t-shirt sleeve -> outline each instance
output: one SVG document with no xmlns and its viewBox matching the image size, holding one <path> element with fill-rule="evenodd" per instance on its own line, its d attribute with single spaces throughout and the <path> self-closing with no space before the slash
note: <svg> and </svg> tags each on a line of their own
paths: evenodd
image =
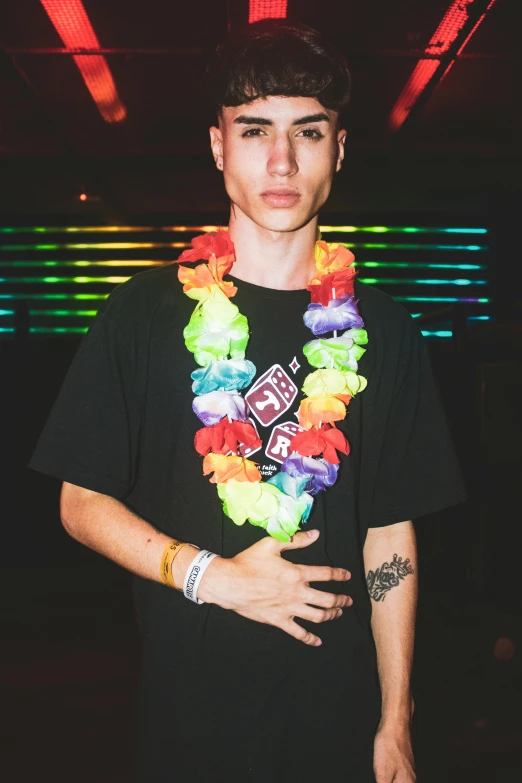
<svg viewBox="0 0 522 783">
<path fill-rule="evenodd" d="M 378 477 L 375 488 L 376 497 L 369 527 L 378 527 L 418 518 L 466 500 L 466 492 L 433 373 L 426 343 L 418 327 L 412 322 L 407 332 L 399 362 L 400 368 L 399 378 L 390 408 L 380 455 Z"/>
<path fill-rule="evenodd" d="M 132 488 L 136 475 L 140 420 L 135 374 L 129 348 L 107 312 L 108 299 L 96 316 L 88 332 L 83 338 L 71 364 L 28 464 L 30 468 L 79 486 L 123 500 Z"/>
</svg>

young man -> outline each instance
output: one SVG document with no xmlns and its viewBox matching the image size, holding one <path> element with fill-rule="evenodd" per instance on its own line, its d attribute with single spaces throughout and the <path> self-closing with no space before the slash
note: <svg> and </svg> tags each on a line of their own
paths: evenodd
<svg viewBox="0 0 522 783">
<path fill-rule="evenodd" d="M 383 293 L 357 282 L 352 295 L 347 250 L 316 245 L 319 211 L 342 164 L 346 134 L 338 118 L 348 102 L 350 78 L 343 58 L 313 29 L 274 21 L 255 24 L 220 47 L 208 73 L 219 121 L 210 131 L 212 152 L 231 203 L 228 235 L 197 243 L 183 261 L 209 260 L 198 272 L 173 264 L 139 274 L 113 290 L 80 346 L 29 466 L 62 479 L 61 519 L 72 537 L 132 571 L 143 642 L 135 773 L 135 781 L 320 781 L 332 778 L 353 783 L 411 783 L 416 779 L 409 731 L 413 709 L 410 683 L 416 599 L 417 564 L 413 518 L 462 500 L 463 491 L 422 339 L 409 314 Z M 328 355 L 316 380 L 355 377 L 361 393 L 309 390 L 311 368 L 302 351 L 312 338 L 307 323 L 321 336 L 314 348 Z M 199 326 L 208 313 L 229 313 L 230 301 L 240 309 L 227 321 L 241 332 L 248 317 L 248 346 L 229 340 L 223 354 L 206 355 L 225 332 L 212 325 L 204 334 Z M 250 460 L 234 447 L 201 446 L 237 426 L 250 438 Z M 313 499 L 312 474 L 300 483 L 288 472 L 297 464 L 338 478 Z M 327 398 L 338 413 L 307 420 L 298 390 L 305 384 L 310 407 Z M 241 516 L 235 490 L 255 495 L 278 509 L 263 512 L 254 504 Z M 229 386 L 214 378 L 225 368 L 239 375 L 254 362 L 256 376 Z M 217 477 L 224 460 L 247 471 L 246 482 Z M 336 446 L 297 448 L 306 433 Z M 342 333 L 349 364 L 335 370 Z M 315 319 L 332 316 L 341 320 L 322 329 Z M 218 489 L 204 477 L 197 442 L 206 472 L 214 471 Z M 198 406 L 205 398 L 212 409 L 206 420 Z M 369 338 L 364 354 L 361 318 Z M 244 385 L 248 409 L 237 395 Z M 300 527 L 290 512 L 299 506 Z"/>
</svg>

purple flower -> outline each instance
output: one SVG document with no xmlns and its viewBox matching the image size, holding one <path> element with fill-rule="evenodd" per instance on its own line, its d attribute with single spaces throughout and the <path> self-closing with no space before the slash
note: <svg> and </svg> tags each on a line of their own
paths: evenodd
<svg viewBox="0 0 522 783">
<path fill-rule="evenodd" d="M 335 330 L 341 330 L 349 328 L 361 328 L 365 325 L 358 311 L 356 301 L 353 295 L 348 294 L 339 299 L 331 300 L 326 307 L 319 303 L 311 303 L 308 307 L 307 311 L 304 315 L 304 323 L 313 333 L 315 337 Z"/>
<path fill-rule="evenodd" d="M 242 396 L 236 392 L 214 391 L 195 398 L 192 404 L 193 410 L 205 426 L 211 426 L 220 422 L 224 417 L 228 417 L 232 420 L 248 421 L 247 407 L 246 402 Z"/>
<path fill-rule="evenodd" d="M 307 478 L 306 489 L 310 494 L 314 495 L 328 487 L 332 486 L 336 482 L 339 465 L 330 463 L 323 459 L 316 459 L 299 455 L 297 452 L 293 452 L 290 456 L 285 459 L 280 469 L 297 479 Z"/>
</svg>

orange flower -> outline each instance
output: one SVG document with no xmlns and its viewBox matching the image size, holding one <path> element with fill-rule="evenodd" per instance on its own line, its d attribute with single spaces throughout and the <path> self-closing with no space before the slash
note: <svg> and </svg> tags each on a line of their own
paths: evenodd
<svg viewBox="0 0 522 783">
<path fill-rule="evenodd" d="M 345 268 L 351 266 L 355 258 L 354 254 L 343 245 L 336 243 L 327 243 L 321 240 L 316 243 L 315 250 L 315 254 L 316 266 L 319 273 L 317 277 L 312 280 L 311 284 L 319 283 L 322 276 Z"/>
<path fill-rule="evenodd" d="M 306 398 L 301 401 L 299 412 L 299 424 L 304 430 L 309 430 L 313 427 L 320 427 L 322 423 L 328 423 L 344 419 L 346 415 L 346 405 L 351 398 L 349 395 L 327 396 L 312 398 Z"/>
<path fill-rule="evenodd" d="M 213 285 L 218 285 L 229 298 L 234 296 L 238 289 L 229 281 L 223 281 L 223 276 L 228 273 L 234 262 L 234 255 L 228 255 L 220 257 L 212 256 L 207 264 L 199 264 L 195 268 L 191 268 L 180 265 L 178 272 L 179 281 L 184 284 L 183 290 L 186 293 L 195 288 L 209 288 Z"/>
<path fill-rule="evenodd" d="M 233 455 L 227 456 L 219 454 L 210 453 L 204 458 L 203 465 L 203 471 L 205 476 L 213 472 L 214 476 L 210 479 L 211 483 L 222 484 L 233 478 L 237 481 L 242 481 L 255 482 L 261 480 L 261 475 L 255 463 L 245 458 Z"/>
<path fill-rule="evenodd" d="M 219 230 L 216 232 L 210 232 L 196 237 L 191 240 L 192 248 L 184 251 L 177 259 L 178 263 L 210 259 L 213 254 L 217 258 L 234 254 L 234 246 L 227 231 L 223 230 Z"/>
</svg>

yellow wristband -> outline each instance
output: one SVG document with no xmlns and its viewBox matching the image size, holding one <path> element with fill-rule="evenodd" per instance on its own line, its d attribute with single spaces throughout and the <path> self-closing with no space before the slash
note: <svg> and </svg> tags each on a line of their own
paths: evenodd
<svg viewBox="0 0 522 783">
<path fill-rule="evenodd" d="M 163 582 L 167 585 L 179 590 L 180 588 L 174 582 L 172 570 L 172 564 L 176 556 L 182 548 L 188 544 L 188 542 L 181 542 L 173 540 L 168 543 L 164 551 L 161 562 L 161 575 Z"/>
</svg>

